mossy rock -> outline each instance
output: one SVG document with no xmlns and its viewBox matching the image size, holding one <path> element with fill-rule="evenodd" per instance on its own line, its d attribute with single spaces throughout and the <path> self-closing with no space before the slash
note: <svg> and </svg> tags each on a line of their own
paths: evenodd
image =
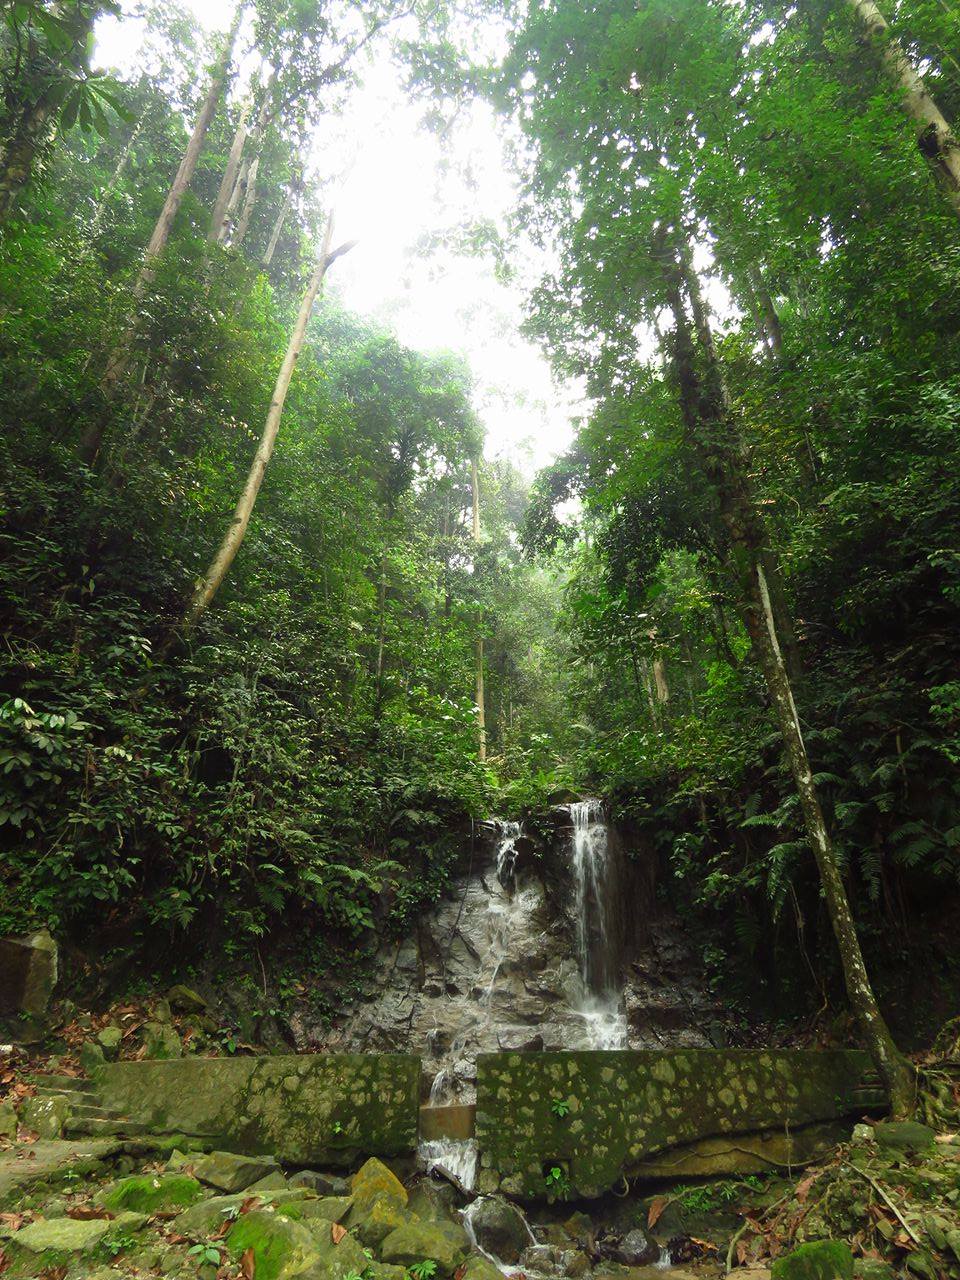
<svg viewBox="0 0 960 1280">
<path fill-rule="evenodd" d="M 258 1280 L 282 1280 L 302 1274 L 310 1263 L 317 1260 L 313 1237 L 303 1226 L 281 1215 L 262 1210 L 254 1210 L 239 1217 L 226 1235 L 226 1245 L 232 1257 L 239 1260 L 248 1249 L 252 1249 L 255 1263 L 254 1270 Z"/>
<path fill-rule="evenodd" d="M 470 1255 L 463 1267 L 462 1280 L 503 1280 L 503 1274 L 488 1258 L 478 1255 Z"/>
<path fill-rule="evenodd" d="M 277 1162 L 271 1157 L 246 1156 L 224 1151 L 215 1151 L 194 1162 L 194 1173 L 199 1180 L 225 1193 L 233 1193 L 246 1190 L 277 1170 Z"/>
<path fill-rule="evenodd" d="M 381 1194 L 370 1202 L 352 1205 L 347 1221 L 350 1228 L 355 1231 L 364 1244 L 372 1248 L 377 1248 L 390 1233 L 411 1221 L 417 1221 L 417 1215 L 412 1213 L 391 1195 Z"/>
<path fill-rule="evenodd" d="M 368 1262 L 362 1274 L 366 1280 L 407 1280 L 408 1274 L 404 1267 L 379 1262 Z"/>
<path fill-rule="evenodd" d="M 837 1241 L 824 1240 L 812 1242 L 802 1245 L 772 1263 L 771 1280 L 853 1280 L 853 1256 L 848 1244 Z"/>
<path fill-rule="evenodd" d="M 236 1214 L 244 1202 L 249 1198 L 245 1192 L 233 1195 L 213 1197 L 195 1204 L 177 1216 L 175 1220 L 177 1232 L 190 1235 L 206 1235 L 222 1225 L 225 1219 Z M 309 1198 L 311 1194 L 306 1188 L 293 1188 L 283 1191 L 271 1192 L 263 1197 L 264 1203 L 278 1207 Z"/>
<path fill-rule="evenodd" d="M 359 1214 L 363 1214 L 379 1199 L 390 1199 L 401 1208 L 407 1207 L 408 1199 L 407 1190 L 393 1172 L 382 1162 L 374 1157 L 367 1160 L 353 1177 L 351 1187 L 355 1211 Z"/>
<path fill-rule="evenodd" d="M 19 1247 L 38 1255 L 81 1253 L 92 1253 L 107 1236 L 139 1229 L 147 1220 L 142 1213 L 124 1212 L 112 1219 L 75 1219 L 69 1218 L 39 1219 L 18 1231 L 12 1241 Z"/>
<path fill-rule="evenodd" d="M 350 1234 L 341 1237 L 338 1241 L 334 1241 L 331 1223 L 319 1219 L 303 1223 L 312 1234 L 317 1259 L 297 1280 L 345 1280 L 349 1277 L 363 1274 L 370 1261 L 358 1241 Z"/>
<path fill-rule="evenodd" d="M 873 1138 L 879 1146 L 891 1150 L 907 1152 L 918 1152 L 927 1150 L 933 1147 L 935 1140 L 934 1129 L 915 1121 L 891 1121 L 874 1125 Z"/>
<path fill-rule="evenodd" d="M 381 1261 L 408 1267 L 422 1260 L 434 1260 L 437 1264 L 438 1272 L 444 1276 L 451 1276 L 470 1251 L 470 1243 L 463 1228 L 454 1223 L 430 1223 L 419 1221 L 410 1221 L 393 1231 L 385 1238 L 381 1247 Z"/>
<path fill-rule="evenodd" d="M 196 1179 L 185 1174 L 168 1173 L 153 1176 L 145 1175 L 127 1177 L 101 1190 L 95 1198 L 97 1203 L 110 1210 L 129 1210 L 151 1213 L 160 1210 L 190 1207 L 203 1195 L 203 1189 Z"/>
<path fill-rule="evenodd" d="M 878 1259 L 856 1259 L 854 1263 L 853 1271 L 855 1280 L 896 1280 L 896 1271 L 887 1263 Z"/>
<path fill-rule="evenodd" d="M 300 1205 L 302 1212 L 302 1217 L 309 1220 L 323 1220 L 340 1223 L 344 1221 L 352 1207 L 352 1198 L 348 1196 L 326 1196 L 316 1200 L 303 1200 Z"/>
</svg>

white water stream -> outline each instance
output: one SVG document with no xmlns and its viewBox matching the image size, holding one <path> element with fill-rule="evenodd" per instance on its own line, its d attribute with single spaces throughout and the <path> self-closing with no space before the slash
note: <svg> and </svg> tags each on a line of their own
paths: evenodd
<svg viewBox="0 0 960 1280">
<path fill-rule="evenodd" d="M 574 911 L 578 960 L 580 967 L 580 993 L 573 1010 L 583 1021 L 583 1044 L 577 1047 L 608 1050 L 625 1048 L 627 1044 L 626 1019 L 619 988 L 618 961 L 613 915 L 616 883 L 611 864 L 607 826 L 600 801 L 590 799 L 573 803 L 570 808 L 573 831 L 571 845 L 571 862 L 574 885 Z"/>
</svg>

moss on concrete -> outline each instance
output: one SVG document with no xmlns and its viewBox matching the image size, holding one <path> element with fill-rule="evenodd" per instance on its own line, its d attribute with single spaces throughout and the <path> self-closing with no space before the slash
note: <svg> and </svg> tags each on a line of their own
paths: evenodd
<svg viewBox="0 0 960 1280">
<path fill-rule="evenodd" d="M 421 1064 L 419 1058 L 398 1054 L 287 1055 L 265 1058 L 187 1058 L 176 1061 L 144 1061 L 106 1064 L 97 1083 L 104 1105 L 146 1126 L 154 1133 L 176 1132 L 209 1139 L 234 1151 L 270 1153 L 289 1164 L 351 1166 L 360 1153 L 391 1156 L 411 1153 L 416 1147 Z"/>
<path fill-rule="evenodd" d="M 685 1050 L 667 1053 L 652 1051 L 556 1053 L 500 1053 L 478 1057 L 476 1128 L 481 1152 L 480 1191 L 492 1191 L 498 1183 L 510 1194 L 533 1197 L 559 1193 L 545 1184 L 545 1169 L 561 1168 L 564 1196 L 597 1196 L 658 1158 L 665 1163 L 664 1153 L 708 1139 L 766 1132 L 785 1134 L 804 1126 L 834 1121 L 882 1102 L 882 1094 L 864 1083 L 870 1069 L 866 1054 L 851 1052 Z M 566 1104 L 566 1115 L 558 1118 L 553 1107 L 558 1100 Z"/>
</svg>

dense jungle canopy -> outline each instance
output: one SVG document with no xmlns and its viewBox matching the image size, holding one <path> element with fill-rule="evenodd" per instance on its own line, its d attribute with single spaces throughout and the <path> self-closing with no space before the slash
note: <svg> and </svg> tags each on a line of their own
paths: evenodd
<svg viewBox="0 0 960 1280">
<path fill-rule="evenodd" d="M 2 698 L 0 705 L 0 935 L 47 924 L 128 964 L 243 963 L 296 941 L 298 974 L 362 956 L 378 934 L 403 931 L 442 892 L 466 828 L 491 814 L 535 816 L 571 794 L 598 794 L 660 857 L 671 896 L 701 932 L 705 972 L 736 1002 L 787 1017 L 839 1006 L 842 975 L 858 1014 L 858 934 L 895 1031 L 908 1036 L 955 1009 L 956 975 L 945 960 L 960 906 L 960 149 L 950 129 L 960 107 L 960 7 L 947 0 L 751 0 L 332 0 L 248 0 L 211 29 L 196 8 L 158 0 L 6 0 L 0 16 L 0 298 Z M 483 442 L 491 421 L 463 355 L 405 345 L 383 320 L 349 310 L 337 288 L 337 270 L 367 249 L 335 215 L 342 157 L 333 155 L 372 65 L 387 73 L 449 149 L 451 167 L 470 165 L 460 122 L 478 107 L 489 114 L 515 194 L 502 224 L 464 223 L 452 239 L 503 278 L 531 277 L 524 330 L 581 402 L 574 442 L 537 474 Z M 105 23 L 146 32 L 139 58 L 104 67 L 96 43 Z M 431 265 L 427 235 L 408 287 Z"/>
</svg>

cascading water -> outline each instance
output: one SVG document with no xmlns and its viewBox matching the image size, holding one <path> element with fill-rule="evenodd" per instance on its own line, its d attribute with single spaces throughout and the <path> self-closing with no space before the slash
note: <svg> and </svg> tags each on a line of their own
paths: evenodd
<svg viewBox="0 0 960 1280">
<path fill-rule="evenodd" d="M 616 878 L 610 855 L 607 824 L 599 800 L 589 799 L 569 805 L 573 830 L 571 841 L 571 865 L 574 889 L 574 911 L 578 960 L 580 968 L 580 990 L 573 1010 L 583 1019 L 585 1047 L 597 1049 L 614 1049 L 626 1047 L 626 1021 L 618 986 L 619 950 L 614 918 Z"/>
<path fill-rule="evenodd" d="M 451 1024 L 455 1026 L 443 1063 L 434 1076 L 429 1093 L 429 1105 L 438 1107 L 462 1100 L 466 1092 L 459 1070 L 468 1044 L 484 1043 L 496 1017 L 494 1007 L 498 980 L 504 965 L 511 957 L 516 935 L 540 902 L 538 891 L 520 886 L 516 880 L 517 843 L 523 832 L 518 822 L 496 822 L 496 884 L 492 885 L 486 899 L 483 929 L 485 948 L 480 955 L 476 981 L 468 997 L 450 1001 Z M 420 1154 L 428 1170 L 441 1166 L 470 1190 L 474 1184 L 478 1154 L 475 1141 L 444 1138 L 421 1143 Z"/>
</svg>

